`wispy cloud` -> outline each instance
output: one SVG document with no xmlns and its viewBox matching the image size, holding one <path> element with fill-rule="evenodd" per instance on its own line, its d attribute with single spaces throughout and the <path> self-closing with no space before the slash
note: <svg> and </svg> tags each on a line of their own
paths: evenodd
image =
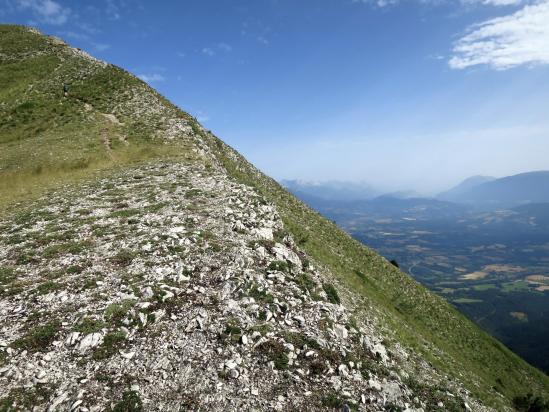
<svg viewBox="0 0 549 412">
<path fill-rule="evenodd" d="M 105 51 L 109 49 L 110 49 L 111 45 L 109 44 L 101 43 L 91 42 L 91 44 L 94 49 L 95 50 L 99 52 Z"/>
<path fill-rule="evenodd" d="M 233 47 L 226 43 L 219 43 L 217 46 L 219 50 L 226 52 L 231 52 Z"/>
<path fill-rule="evenodd" d="M 119 10 L 119 5 L 114 1 L 116 0 L 106 0 L 106 5 L 105 12 L 109 19 L 114 20 L 119 20 L 121 16 Z"/>
<path fill-rule="evenodd" d="M 264 45 L 269 45 L 269 40 L 262 36 L 259 36 L 256 38 L 258 42 Z"/>
<path fill-rule="evenodd" d="M 201 52 L 206 55 L 209 56 L 213 56 L 215 55 L 215 51 L 212 48 L 206 47 L 204 48 L 203 48 Z"/>
<path fill-rule="evenodd" d="M 144 81 L 148 83 L 161 82 L 165 81 L 166 79 L 164 76 L 158 73 L 154 73 L 150 74 L 138 74 L 137 77 Z"/>
<path fill-rule="evenodd" d="M 449 61 L 450 67 L 454 69 L 463 69 L 477 65 L 487 65 L 498 70 L 503 70 L 526 64 L 549 64 L 549 0 L 544 0 L 536 4 L 527 5 L 518 11 L 507 16 L 491 19 L 472 27 L 469 33 L 458 40 L 453 49 L 454 54 Z"/>
<path fill-rule="evenodd" d="M 204 47 L 201 51 L 202 54 L 212 57 L 219 53 L 229 53 L 233 50 L 232 46 L 226 43 L 222 42 L 219 43 L 218 42 L 215 46 L 209 47 Z"/>
<path fill-rule="evenodd" d="M 481 4 L 483 5 L 502 6 L 519 5 L 524 1 L 522 0 L 461 0 L 462 3 L 467 4 Z"/>
<path fill-rule="evenodd" d="M 417 0 L 416 2 L 420 4 L 431 5 L 439 5 L 451 3 L 455 3 L 465 5 L 474 5 L 497 6 L 507 6 L 518 5 L 522 3 L 527 0 Z M 374 5 L 381 8 L 398 4 L 404 1 L 400 0 L 353 0 L 354 3 L 362 3 Z"/>
<path fill-rule="evenodd" d="M 17 0 L 17 5 L 20 9 L 29 10 L 31 11 L 35 19 L 43 23 L 54 25 L 62 25 L 67 22 L 71 14 L 71 9 L 62 6 L 58 3 L 52 0 Z"/>
</svg>

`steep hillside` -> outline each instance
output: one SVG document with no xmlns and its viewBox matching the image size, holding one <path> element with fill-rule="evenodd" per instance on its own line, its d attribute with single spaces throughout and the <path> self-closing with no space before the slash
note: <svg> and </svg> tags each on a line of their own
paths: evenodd
<svg viewBox="0 0 549 412">
<path fill-rule="evenodd" d="M 0 119 L 0 190 L 3 207 L 0 222 L 0 410 L 117 410 L 332 410 L 346 405 L 355 410 L 510 410 L 514 398 L 532 392 L 543 397 L 549 393 L 549 379 L 477 328 L 446 303 L 303 204 L 199 124 L 128 73 L 24 27 L 0 26 Z"/>
</svg>

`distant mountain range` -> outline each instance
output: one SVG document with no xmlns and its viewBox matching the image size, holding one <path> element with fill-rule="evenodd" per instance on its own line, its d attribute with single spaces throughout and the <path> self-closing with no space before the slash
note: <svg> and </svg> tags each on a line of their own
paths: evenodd
<svg viewBox="0 0 549 412">
<path fill-rule="evenodd" d="M 474 176 L 467 179 L 456 186 L 439 194 L 433 198 L 423 197 L 413 191 L 401 191 L 382 194 L 366 183 L 344 182 L 324 182 L 318 183 L 295 180 L 284 180 L 280 183 L 296 196 L 316 208 L 336 205 L 340 207 L 344 206 L 356 208 L 358 202 L 363 210 L 366 203 L 370 206 L 383 207 L 409 207 L 410 202 L 398 202 L 404 200 L 412 200 L 414 204 L 426 203 L 438 209 L 442 204 L 450 202 L 474 207 L 486 210 L 495 209 L 510 209 L 522 205 L 544 203 L 549 203 L 549 171 L 535 171 L 499 178 L 487 176 Z"/>
<path fill-rule="evenodd" d="M 361 182 L 339 181 L 317 182 L 298 180 L 282 180 L 280 183 L 291 192 L 295 194 L 300 194 L 299 197 L 312 195 L 316 198 L 327 200 L 335 200 L 342 201 L 371 199 L 381 194 L 380 192 L 372 188 L 369 184 Z"/>
<path fill-rule="evenodd" d="M 441 200 L 453 201 L 458 198 L 465 194 L 473 188 L 482 184 L 490 182 L 495 180 L 498 178 L 487 176 L 482 176 L 473 176 L 466 179 L 456 186 L 446 191 L 439 194 L 437 198 Z"/>
<path fill-rule="evenodd" d="M 478 176 L 466 180 L 454 188 L 439 195 L 438 199 L 480 206 L 484 208 L 510 208 L 524 204 L 549 202 L 549 171 L 535 171 L 496 179 L 488 177 Z"/>
</svg>

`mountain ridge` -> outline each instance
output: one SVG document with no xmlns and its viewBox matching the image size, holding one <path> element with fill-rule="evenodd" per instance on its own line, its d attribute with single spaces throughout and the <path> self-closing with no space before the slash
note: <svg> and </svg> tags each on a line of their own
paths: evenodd
<svg viewBox="0 0 549 412">
<path fill-rule="evenodd" d="M 449 191 L 438 196 L 446 199 L 462 203 L 476 204 L 488 207 L 512 207 L 527 203 L 540 203 L 549 201 L 549 171 L 532 171 L 490 180 L 478 182 L 472 182 L 472 184 L 464 184 L 466 181 Z"/>
<path fill-rule="evenodd" d="M 475 399 L 497 409 L 510 409 L 513 398 L 535 388 L 538 394 L 548 393 L 549 379 L 482 332 L 446 303 L 300 202 L 190 117 L 126 72 L 109 65 L 90 69 L 85 58 L 67 51 L 64 46 L 21 27 L 1 26 L 2 71 L 22 74 L 16 83 L 3 76 L 1 84 L 15 84 L 0 94 L 2 114 L 9 113 L 10 130 L 0 130 L 7 166 L 3 171 L 1 191 L 24 203 L 11 205 L 1 224 L 4 230 L 2 260 L 3 303 L 16 310 L 16 302 L 44 301 L 73 302 L 78 295 L 87 297 L 89 292 L 62 289 L 64 277 L 47 278 L 47 266 L 69 272 L 68 283 L 76 274 L 93 280 L 95 265 L 87 266 L 85 252 L 100 259 L 98 269 L 115 272 L 94 283 L 109 297 L 95 311 L 86 325 L 69 313 L 55 312 L 65 320 L 57 324 L 36 325 L 37 320 L 23 313 L 0 335 L 11 351 L 2 350 L 2 378 L 9 383 L 0 394 L 4 406 L 34 401 L 47 406 L 93 404 L 92 397 L 77 398 L 82 385 L 104 406 L 122 402 L 140 404 L 144 398 L 146 408 L 182 406 L 237 409 L 237 404 L 271 409 L 300 406 L 305 401 L 327 410 L 347 403 L 367 411 L 382 407 L 433 408 L 441 402 L 447 407 L 484 409 Z M 213 362 L 223 362 L 218 373 L 209 369 L 190 352 L 185 355 L 206 371 L 207 376 L 223 389 L 229 403 L 208 396 L 203 382 L 178 393 L 159 375 L 157 388 L 140 375 L 126 377 L 117 367 L 131 371 L 134 357 L 143 362 L 144 354 L 156 355 L 149 347 L 132 343 L 157 339 L 155 333 L 170 339 L 205 339 L 208 344 L 222 337 L 221 353 L 210 351 L 203 355 Z M 96 374 L 82 383 L 75 374 L 45 395 L 35 389 L 59 382 L 57 366 L 44 384 L 42 373 L 22 368 L 25 349 L 34 361 L 73 366 L 78 361 L 116 373 L 110 385 L 125 393 L 107 391 Z M 116 225 L 124 225 L 137 240 L 142 223 L 150 221 L 156 228 L 161 259 L 176 259 L 181 247 L 198 254 L 191 273 L 183 266 L 171 267 L 169 274 L 148 269 L 146 263 L 160 265 L 146 250 L 136 250 Z M 59 189 L 33 203 L 28 193 L 11 195 L 9 181 L 30 182 L 28 187 L 48 178 L 53 169 L 60 178 L 50 189 L 66 186 L 67 198 Z M 63 56 L 61 66 L 72 83 L 67 96 L 63 96 L 63 77 L 49 78 L 50 72 L 33 73 L 38 59 L 52 60 L 51 48 Z M 165 375 L 189 384 L 193 379 L 169 366 L 177 354 L 166 348 Z M 332 380 L 315 377 L 306 355 L 312 348 Z M 230 286 L 225 303 L 234 309 L 234 320 L 214 301 L 224 283 Z M 81 234 L 83 244 L 66 246 L 64 228 Z M 40 158 L 42 140 L 66 156 Z M 191 219 L 172 242 L 161 236 L 180 226 L 184 216 Z M 127 253 L 107 254 L 100 246 L 104 238 Z M 203 303 L 205 314 L 180 297 L 201 301 L 200 294 L 211 300 Z M 258 376 L 268 377 L 272 390 L 252 386 Z M 298 381 L 323 389 L 307 396 Z M 309 314 L 303 321 L 291 312 L 292 303 Z M 235 272 L 227 280 L 216 265 L 226 264 Z M 23 382 L 32 382 L 32 400 L 20 391 Z M 77 170 L 83 174 L 81 181 L 70 181 L 64 176 Z M 43 239 L 26 237 L 30 233 L 38 237 L 45 226 L 53 231 Z M 220 289 L 208 288 L 202 279 L 218 282 Z M 302 292 L 293 297 L 283 296 L 284 288 Z M 165 331 L 171 327 L 190 331 L 174 335 Z M 18 40 L 23 44 L 20 55 L 11 50 Z M 235 262 L 224 263 L 224 246 Z M 209 272 L 195 268 L 209 265 L 207 259 L 215 263 Z M 37 291 L 24 277 L 41 282 Z M 246 275 L 246 268 L 254 272 L 255 286 Z M 308 366 L 302 375 L 294 361 Z M 219 208 L 219 204 L 231 205 L 235 212 Z M 367 366 L 364 374 L 356 370 L 359 363 Z M 251 330 L 267 323 L 271 330 Z M 113 285 L 126 286 L 118 296 Z M 248 345 L 251 335 L 257 344 L 252 350 Z M 252 384 L 240 392 L 238 382 Z M 171 400 L 157 390 L 166 387 Z M 70 330 L 73 323 L 87 333 Z M 177 318 L 161 317 L 159 309 Z M 94 178 L 94 172 L 104 173 L 100 181 Z M 425 382 L 411 379 L 418 372 Z M 323 304 L 331 315 L 321 316 Z M 102 321 L 99 331 L 89 325 Z M 22 153 L 37 154 L 27 161 Z M 178 305 L 193 313 L 188 318 Z M 159 188 L 149 185 L 158 177 Z M 436 388 L 443 385 L 453 396 Z M 47 106 L 56 101 L 57 112 Z M 149 108 L 135 114 L 134 107 Z M 226 236 L 228 242 L 213 246 Z M 179 303 L 168 310 L 170 300 Z M 316 338 L 307 342 L 308 331 Z M 28 101 L 12 99 L 19 94 Z M 20 93 L 32 85 L 30 94 Z M 129 269 L 130 280 L 122 276 Z M 48 353 L 35 343 L 51 349 Z"/>
</svg>

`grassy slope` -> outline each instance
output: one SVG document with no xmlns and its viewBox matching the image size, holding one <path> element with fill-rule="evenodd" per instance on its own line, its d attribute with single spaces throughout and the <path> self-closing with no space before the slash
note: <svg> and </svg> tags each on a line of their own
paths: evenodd
<svg viewBox="0 0 549 412">
<path fill-rule="evenodd" d="M 512 398 L 532 392 L 545 396 L 549 395 L 549 377 L 527 363 L 470 321 L 444 300 L 430 292 L 407 275 L 398 270 L 385 259 L 346 234 L 334 224 L 313 211 L 281 187 L 278 183 L 262 174 L 237 153 L 211 134 L 203 133 L 204 138 L 210 142 L 211 146 L 230 174 L 242 182 L 254 187 L 277 206 L 286 226 L 311 257 L 328 268 L 346 288 L 367 297 L 371 304 L 385 315 L 387 326 L 394 334 L 396 340 L 420 353 L 441 372 L 451 378 L 460 380 L 477 398 L 498 409 L 509 405 Z"/>
<path fill-rule="evenodd" d="M 185 144 L 181 142 L 163 145 L 153 138 L 163 113 L 157 113 L 141 118 L 135 115 L 124 102 L 131 97 L 140 97 L 140 93 L 150 100 L 144 100 L 143 106 L 159 101 L 174 114 L 176 109 L 141 81 L 123 70 L 114 66 L 100 63 L 71 52 L 64 44 L 29 31 L 22 26 L 0 25 L 0 134 L 0 194 L 0 207 L 27 198 L 31 194 L 39 194 L 43 189 L 90 176 L 96 172 L 126 164 L 172 153 L 174 145 L 181 149 Z M 111 122 L 104 114 L 115 114 L 120 123 Z M 71 86 L 68 95 L 64 97 L 63 86 L 65 82 Z M 110 150 L 105 143 L 105 135 L 110 137 Z M 127 95 L 128 90 L 138 91 L 131 96 Z M 182 118 L 190 117 L 183 113 L 177 113 Z M 128 144 L 119 139 L 124 138 Z"/>
<path fill-rule="evenodd" d="M 65 47 L 16 26 L 0 26 L 0 118 L 5 119 L 0 126 L 0 208 L 39 192 L 46 186 L 56 187 L 72 180 L 93 177 L 98 170 L 104 171 L 148 158 L 165 157 L 175 152 L 187 151 L 188 145 L 179 143 L 162 144 L 152 138 L 156 129 L 162 127 L 160 113 L 136 119 L 123 104 L 130 90 L 145 90 L 157 98 L 171 115 L 192 121 L 189 115 L 180 111 L 127 72 L 110 65 L 97 70 L 88 60 L 65 54 Z M 532 391 L 542 394 L 549 394 L 549 378 L 523 361 L 458 313 L 454 308 L 428 291 L 369 249 L 352 239 L 333 224 L 308 208 L 271 180 L 260 173 L 235 152 L 195 123 L 192 128 L 201 135 L 230 174 L 241 181 L 255 187 L 268 199 L 277 205 L 288 229 L 314 259 L 329 268 L 344 286 L 365 296 L 370 304 L 383 314 L 388 328 L 399 342 L 413 348 L 446 375 L 460 379 L 480 399 L 499 408 L 515 396 Z M 107 151 L 101 139 L 106 128 L 111 135 L 124 135 L 131 145 L 113 144 L 112 151 Z M 114 113 L 123 125 L 109 123 L 100 113 Z M 5 56 L 18 56 L 35 51 L 48 51 L 31 58 L 10 59 Z M 69 96 L 63 97 L 62 85 L 65 81 L 71 84 Z M 84 103 L 92 105 L 94 110 L 87 114 Z"/>
</svg>

